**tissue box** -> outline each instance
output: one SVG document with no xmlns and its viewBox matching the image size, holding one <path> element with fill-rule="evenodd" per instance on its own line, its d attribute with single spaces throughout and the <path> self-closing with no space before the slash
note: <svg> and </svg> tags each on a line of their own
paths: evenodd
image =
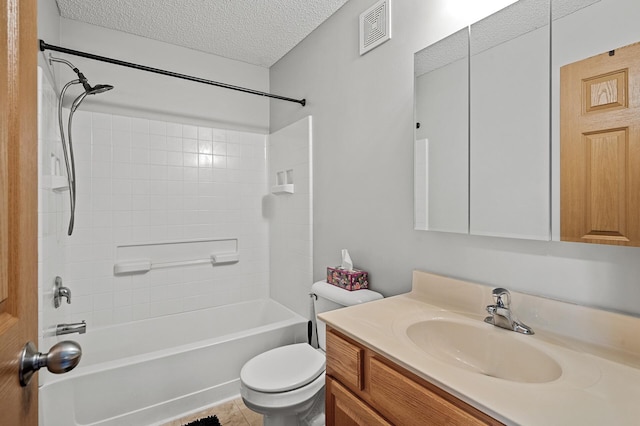
<svg viewBox="0 0 640 426">
<path fill-rule="evenodd" d="M 327 267 L 327 281 L 328 283 L 350 291 L 368 288 L 368 272 L 355 269 L 350 271 L 336 267 Z"/>
</svg>

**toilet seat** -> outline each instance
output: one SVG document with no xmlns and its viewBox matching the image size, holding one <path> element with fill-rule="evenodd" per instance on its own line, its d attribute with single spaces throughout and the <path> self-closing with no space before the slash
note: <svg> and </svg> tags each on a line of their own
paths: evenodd
<svg viewBox="0 0 640 426">
<path fill-rule="evenodd" d="M 285 392 L 300 388 L 316 380 L 325 370 L 325 355 L 306 343 L 299 343 L 276 348 L 258 355 L 247 362 L 243 367 L 240 374 L 242 384 L 251 389 L 258 392 L 271 393 Z"/>
</svg>

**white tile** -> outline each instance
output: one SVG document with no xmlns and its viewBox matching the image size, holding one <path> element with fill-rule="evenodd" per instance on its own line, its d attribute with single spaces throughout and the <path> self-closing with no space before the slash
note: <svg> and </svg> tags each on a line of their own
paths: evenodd
<svg viewBox="0 0 640 426">
<path fill-rule="evenodd" d="M 173 151 L 182 152 L 183 150 L 183 143 L 182 138 L 176 137 L 167 137 L 166 140 L 166 147 L 167 151 Z"/>
<path fill-rule="evenodd" d="M 112 118 L 112 130 L 117 131 L 123 131 L 130 132 L 132 124 L 132 119 L 128 117 L 115 115 Z"/>
<path fill-rule="evenodd" d="M 199 134 L 198 129 L 198 127 L 190 125 L 183 125 L 182 128 L 182 136 L 183 138 L 192 139 L 198 139 Z"/>
<path fill-rule="evenodd" d="M 111 130 L 111 126 L 112 116 L 108 114 L 98 113 L 93 112 L 92 115 L 92 127 L 94 130 L 99 129 L 104 129 Z"/>
<path fill-rule="evenodd" d="M 112 191 L 113 195 L 128 195 L 128 196 L 132 195 L 132 181 L 125 179 L 112 179 Z"/>
<path fill-rule="evenodd" d="M 194 167 L 185 167 L 183 172 L 184 174 L 184 179 L 185 183 L 189 183 L 196 182 L 198 179 L 198 168 Z"/>
<path fill-rule="evenodd" d="M 113 229 L 113 244 L 126 244 L 131 242 L 132 236 L 132 227 L 118 227 Z"/>
<path fill-rule="evenodd" d="M 213 152 L 213 143 L 210 141 L 199 141 L 198 144 L 198 152 L 201 154 L 212 154 Z"/>
<path fill-rule="evenodd" d="M 112 187 L 111 186 L 112 180 L 109 178 L 102 178 L 96 177 L 91 179 L 91 187 L 90 185 L 91 190 L 94 195 L 110 195 Z M 81 187 L 77 189 L 82 189 Z M 84 190 L 79 191 L 83 192 Z M 84 183 L 81 185 L 85 185 Z"/>
<path fill-rule="evenodd" d="M 227 168 L 227 157 L 222 155 L 214 155 L 213 157 L 213 161 L 212 165 L 214 169 L 215 168 L 222 169 Z"/>
<path fill-rule="evenodd" d="M 118 324 L 127 323 L 133 321 L 133 312 L 131 306 L 125 306 L 123 307 L 115 308 L 113 312 L 113 320 L 114 324 Z"/>
<path fill-rule="evenodd" d="M 94 311 L 92 315 L 93 319 L 92 323 L 88 323 L 88 328 L 95 327 L 102 327 L 114 324 L 113 323 L 113 310 L 101 310 L 99 311 Z"/>
<path fill-rule="evenodd" d="M 183 182 L 174 180 L 170 180 L 166 182 L 166 191 L 168 195 L 173 196 L 178 196 L 182 197 L 183 195 L 182 189 L 183 187 Z M 172 206 L 172 208 L 179 208 L 179 206 Z"/>
<path fill-rule="evenodd" d="M 213 170 L 209 168 L 199 168 L 198 171 L 198 181 L 201 182 L 213 182 Z"/>
<path fill-rule="evenodd" d="M 150 208 L 150 199 L 149 195 L 132 195 L 132 213 L 134 214 L 138 212 L 144 212 Z M 134 226 L 140 225 L 144 225 L 144 223 L 136 223 L 134 219 Z"/>
<path fill-rule="evenodd" d="M 145 210 L 142 210 L 138 211 L 133 211 L 131 212 L 132 222 L 132 226 L 139 228 L 139 227 L 143 227 L 147 225 L 149 221 L 149 211 Z"/>
<path fill-rule="evenodd" d="M 132 308 L 132 319 L 135 321 L 149 318 L 149 305 L 147 304 L 142 304 L 138 305 L 133 305 Z"/>
<path fill-rule="evenodd" d="M 184 179 L 184 169 L 183 167 L 173 166 L 169 165 L 167 169 L 167 179 L 170 181 L 175 181 L 182 182 Z M 180 159 L 182 158 L 180 155 Z"/>
<path fill-rule="evenodd" d="M 227 138 L 227 131 L 220 129 L 212 129 L 212 138 L 214 141 L 225 142 L 226 142 Z"/>
<path fill-rule="evenodd" d="M 99 162 L 111 162 L 111 154 L 112 150 L 110 145 L 94 145 L 92 148 L 92 163 Z"/>
<path fill-rule="evenodd" d="M 150 303 L 149 308 L 149 317 L 155 317 L 173 314 L 178 313 L 182 311 L 182 305 L 181 301 L 162 301 L 158 302 Z"/>
<path fill-rule="evenodd" d="M 110 162 L 93 162 L 91 172 L 91 176 L 95 178 L 111 178 L 112 174 L 112 168 Z"/>
<path fill-rule="evenodd" d="M 166 163 L 170 166 L 183 166 L 183 156 L 182 152 L 171 152 L 171 151 L 166 153 Z"/>
<path fill-rule="evenodd" d="M 93 307 L 94 311 L 97 311 L 110 309 L 114 308 L 113 293 L 109 292 L 107 293 L 100 293 L 93 295 Z"/>
<path fill-rule="evenodd" d="M 215 155 L 227 155 L 227 144 L 223 142 L 213 142 L 212 145 L 212 153 Z"/>
<path fill-rule="evenodd" d="M 112 214 L 112 225 L 114 228 L 119 227 L 128 227 L 132 225 L 132 215 L 131 211 L 114 211 Z"/>
<path fill-rule="evenodd" d="M 149 149 L 150 143 L 150 135 L 148 134 L 133 133 L 132 136 L 131 140 L 131 144 L 132 148 L 143 149 Z"/>
<path fill-rule="evenodd" d="M 132 290 L 131 295 L 131 304 L 136 305 L 144 304 L 148 304 L 150 300 L 149 295 L 150 292 L 148 288 L 140 288 Z"/>
<path fill-rule="evenodd" d="M 208 141 L 212 140 L 213 132 L 211 128 L 202 127 L 198 127 L 198 139 L 201 140 L 208 140 Z"/>
<path fill-rule="evenodd" d="M 198 153 L 198 141 L 196 140 L 195 140 L 186 139 L 182 140 L 182 146 L 183 152 L 188 153 Z"/>
<path fill-rule="evenodd" d="M 153 120 L 149 121 L 149 134 L 158 135 L 166 135 L 167 128 L 166 123 L 161 121 L 160 121 Z"/>
<path fill-rule="evenodd" d="M 132 303 L 132 291 L 120 291 L 122 292 L 115 293 L 113 297 L 114 305 L 116 307 L 130 306 Z"/>
<path fill-rule="evenodd" d="M 106 129 L 94 129 L 92 132 L 92 146 L 103 145 L 111 145 L 111 131 Z"/>
<path fill-rule="evenodd" d="M 112 156 L 112 161 L 115 163 L 130 163 L 132 160 L 132 156 L 130 147 L 114 146 Z"/>
<path fill-rule="evenodd" d="M 181 124 L 177 123 L 167 123 L 166 126 L 166 132 L 167 136 L 177 137 L 181 137 L 183 136 L 182 131 L 183 126 Z"/>
<path fill-rule="evenodd" d="M 167 151 L 163 151 L 152 149 L 149 154 L 149 162 L 150 164 L 161 165 L 167 165 Z"/>
<path fill-rule="evenodd" d="M 147 195 L 149 194 L 150 186 L 150 181 L 148 180 L 133 180 L 132 183 L 132 194 L 137 195 Z"/>
<path fill-rule="evenodd" d="M 149 165 L 145 164 L 136 164 L 132 169 L 131 178 L 134 179 L 142 179 L 144 180 L 149 179 Z"/>
<path fill-rule="evenodd" d="M 167 145 L 167 141 L 166 136 L 162 135 L 157 135 L 151 134 L 149 137 L 149 149 L 152 150 L 166 150 Z"/>
<path fill-rule="evenodd" d="M 198 167 L 198 154 L 192 153 L 184 153 L 183 156 L 183 165 L 186 167 Z"/>
<path fill-rule="evenodd" d="M 114 194 L 112 198 L 112 204 L 114 211 L 127 211 L 132 210 L 133 202 L 132 200 L 133 198 L 131 194 L 119 195 L 121 194 Z"/>
<path fill-rule="evenodd" d="M 202 168 L 205 167 L 212 167 L 213 163 L 213 155 L 199 154 L 198 157 L 198 167 Z"/>
<path fill-rule="evenodd" d="M 133 179 L 134 173 L 134 168 L 132 164 L 128 163 L 113 163 L 112 172 L 114 178 L 123 179 Z"/>
<path fill-rule="evenodd" d="M 77 110 L 73 118 L 73 122 L 74 132 L 78 128 L 83 127 L 87 128 L 91 128 L 92 122 L 92 114 L 87 111 Z M 57 118 L 57 112 L 56 115 Z"/>
<path fill-rule="evenodd" d="M 91 217 L 92 215 L 92 226 L 97 227 L 107 227 L 111 226 L 111 213 L 108 211 L 93 211 Z"/>
<path fill-rule="evenodd" d="M 132 118 L 132 131 L 138 133 L 149 133 L 149 120 L 140 118 Z"/>
<path fill-rule="evenodd" d="M 148 164 L 149 162 L 149 158 L 150 154 L 148 149 L 143 149 L 133 148 L 131 151 L 131 162 L 137 164 Z"/>
<path fill-rule="evenodd" d="M 166 180 L 168 176 L 168 170 L 166 165 L 158 165 L 150 164 L 149 167 L 149 177 L 150 181 L 159 180 Z"/>
<path fill-rule="evenodd" d="M 149 242 L 150 240 L 150 232 L 149 227 L 144 227 L 140 226 L 142 227 L 136 227 L 132 228 L 132 233 L 131 237 L 133 242 Z"/>
<path fill-rule="evenodd" d="M 154 195 L 166 195 L 168 182 L 167 181 L 157 180 L 153 180 L 149 182 L 149 195 L 153 196 Z"/>
</svg>

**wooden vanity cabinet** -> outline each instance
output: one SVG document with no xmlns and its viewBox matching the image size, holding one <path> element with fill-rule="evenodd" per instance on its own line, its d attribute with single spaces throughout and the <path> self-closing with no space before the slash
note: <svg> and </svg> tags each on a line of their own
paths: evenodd
<svg viewBox="0 0 640 426">
<path fill-rule="evenodd" d="M 498 421 L 394 363 L 372 350 L 328 327 L 327 336 L 327 345 L 326 422 L 327 426 L 376 425 L 396 425 L 400 426 L 421 425 L 502 425 Z"/>
</svg>

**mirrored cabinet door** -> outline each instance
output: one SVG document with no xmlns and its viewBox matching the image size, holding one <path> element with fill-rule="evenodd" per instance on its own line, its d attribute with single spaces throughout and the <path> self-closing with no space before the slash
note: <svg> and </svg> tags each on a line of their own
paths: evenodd
<svg viewBox="0 0 640 426">
<path fill-rule="evenodd" d="M 550 240 L 550 17 L 550 1 L 521 0 L 472 25 L 470 31 L 470 234 L 542 240 Z"/>
<path fill-rule="evenodd" d="M 468 233 L 468 163 L 469 133 L 468 96 L 469 66 L 468 61 L 469 37 L 467 27 L 415 54 L 415 102 L 416 126 L 414 182 L 415 199 L 415 229 L 462 233 Z"/>
</svg>

